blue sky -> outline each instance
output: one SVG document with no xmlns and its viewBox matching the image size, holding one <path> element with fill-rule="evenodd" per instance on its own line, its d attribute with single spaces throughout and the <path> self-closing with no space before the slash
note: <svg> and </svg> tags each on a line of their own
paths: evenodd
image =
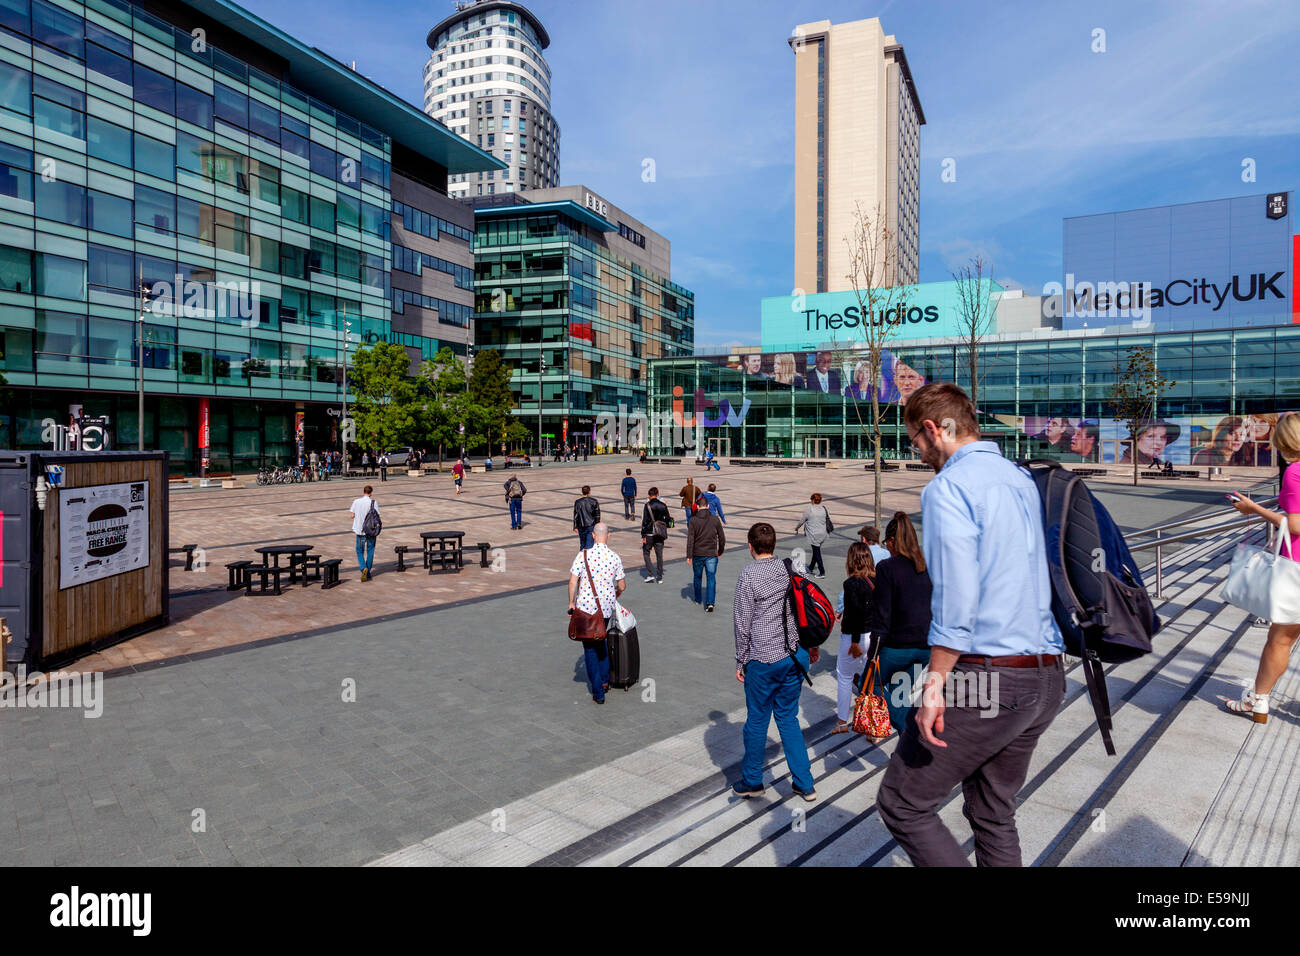
<svg viewBox="0 0 1300 956">
<path fill-rule="evenodd" d="M 551 34 L 552 108 L 561 129 L 561 183 L 588 185 L 672 240 L 672 279 L 696 292 L 696 350 L 758 341 L 760 298 L 790 294 L 793 283 L 793 55 L 785 42 L 795 24 L 823 19 L 841 22 L 875 16 L 904 45 L 927 119 L 921 135 L 921 280 L 940 281 L 977 251 L 991 261 L 997 277 L 1036 292 L 1044 282 L 1061 279 L 1062 217 L 1298 188 L 1300 172 L 1300 2 L 886 2 L 727 0 L 524 0 Z M 417 104 L 421 103 L 427 29 L 454 10 L 450 2 L 416 3 L 399 0 L 244 0 L 248 9 Z M 956 160 L 956 182 L 939 178 L 945 158 Z M 1093 30 L 1105 29 L 1106 53 L 1092 52 Z M 1242 161 L 1254 159 L 1256 182 L 1242 182 Z M 642 161 L 655 159 L 656 181 L 642 181 Z"/>
</svg>

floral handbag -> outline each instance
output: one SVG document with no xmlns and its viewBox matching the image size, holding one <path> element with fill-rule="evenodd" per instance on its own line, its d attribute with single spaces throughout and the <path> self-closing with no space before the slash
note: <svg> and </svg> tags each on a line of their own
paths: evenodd
<svg viewBox="0 0 1300 956">
<path fill-rule="evenodd" d="M 874 692 L 878 666 L 878 659 L 872 659 L 862 680 L 862 690 L 855 702 L 852 717 L 852 728 L 854 732 L 862 734 L 873 742 L 880 742 L 892 735 L 893 730 L 886 702 L 883 696 Z"/>
</svg>

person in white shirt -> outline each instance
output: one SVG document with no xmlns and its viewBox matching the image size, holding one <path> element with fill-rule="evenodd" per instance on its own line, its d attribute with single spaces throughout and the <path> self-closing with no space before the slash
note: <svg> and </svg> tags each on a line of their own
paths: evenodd
<svg viewBox="0 0 1300 956">
<path fill-rule="evenodd" d="M 609 526 L 600 521 L 592 527 L 593 546 L 580 551 L 571 565 L 568 593 L 570 613 L 576 609 L 589 613 L 603 613 L 609 626 L 616 612 L 616 598 L 625 588 L 624 568 L 620 556 L 608 547 Z M 606 639 L 582 641 L 585 664 L 593 701 L 603 705 L 610 678 L 610 667 Z"/>
<path fill-rule="evenodd" d="M 370 484 L 363 487 L 363 496 L 353 500 L 348 512 L 352 515 L 352 530 L 356 538 L 356 552 L 363 582 L 368 581 L 372 576 L 373 561 L 376 537 L 365 535 L 363 529 L 365 517 L 372 509 L 379 515 L 379 507 L 372 497 L 373 488 Z"/>
</svg>

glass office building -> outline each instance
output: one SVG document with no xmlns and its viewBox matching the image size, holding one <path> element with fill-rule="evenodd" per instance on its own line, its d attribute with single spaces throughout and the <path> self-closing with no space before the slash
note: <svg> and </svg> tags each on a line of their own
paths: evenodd
<svg viewBox="0 0 1300 956">
<path fill-rule="evenodd" d="M 668 279 L 669 241 L 580 185 L 497 198 L 497 204 L 476 204 L 476 346 L 496 348 L 514 371 L 512 386 L 518 402 L 514 415 L 536 434 L 538 430 L 539 364 L 546 365 L 541 377 L 541 443 L 591 442 L 597 415 L 617 415 L 620 409 L 643 412 L 648 403 L 647 364 L 657 358 L 690 356 L 694 341 L 694 294 Z"/>
<path fill-rule="evenodd" d="M 1066 219 L 1062 282 L 1041 301 L 1041 327 L 1009 331 L 1019 322 L 996 319 L 999 332 L 985 337 L 979 352 L 978 408 L 985 437 L 998 442 L 1006 453 L 1101 463 L 1133 461 L 1127 429 L 1113 418 L 1110 391 L 1133 348 L 1148 348 L 1160 376 L 1173 383 L 1159 395 L 1155 424 L 1137 438 L 1139 462 L 1157 457 L 1181 465 L 1272 465 L 1269 437 L 1279 414 L 1300 408 L 1300 310 L 1292 280 L 1300 265 L 1300 238 L 1294 232 L 1289 193 L 1283 192 Z M 651 428 L 652 452 L 681 453 L 684 435 L 725 455 L 869 459 L 872 393 L 884 403 L 883 448 L 887 458 L 912 456 L 900 413 L 910 393 L 928 382 L 953 381 L 970 390 L 968 351 L 952 333 L 954 306 L 940 283 L 897 290 L 912 308 L 888 340 L 879 376 L 872 381 L 853 295 L 809 295 L 793 309 L 789 297 L 763 300 L 761 349 L 653 363 L 651 370 L 651 421 L 678 419 L 678 429 Z M 716 412 L 725 400 L 733 411 L 728 417 Z"/>
<path fill-rule="evenodd" d="M 472 216 L 445 196 L 448 170 L 498 169 L 501 164 L 353 71 L 223 0 L 134 5 L 120 0 L 0 0 L 0 366 L 11 388 L 0 424 L 0 447 L 48 447 L 42 422 L 67 423 L 70 406 L 109 419 L 113 447 L 137 445 L 137 378 L 142 372 L 145 395 L 144 446 L 171 451 L 174 471 L 197 472 L 200 403 L 209 410 L 212 471 L 243 470 L 296 457 L 299 441 L 314 449 L 335 446 L 346 351 L 382 340 L 405 344 L 413 359 L 431 356 L 446 339 L 464 353 L 472 332 Z M 393 280 L 394 270 L 439 276 L 431 285 Z M 406 245 L 394 247 L 395 220 Z M 141 284 L 148 290 L 141 324 Z"/>
</svg>

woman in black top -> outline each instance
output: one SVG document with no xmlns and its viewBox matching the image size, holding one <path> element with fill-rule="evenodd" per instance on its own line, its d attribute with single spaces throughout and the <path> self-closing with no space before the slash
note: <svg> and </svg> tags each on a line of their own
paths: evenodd
<svg viewBox="0 0 1300 956">
<path fill-rule="evenodd" d="M 870 637 L 868 624 L 874 588 L 875 565 L 868 545 L 855 541 L 850 547 L 846 561 L 847 576 L 843 586 L 843 610 L 840 616 L 842 636 L 836 664 L 837 686 L 837 723 L 832 733 L 846 733 L 850 731 L 854 692 L 855 676 L 865 665 Z"/>
<path fill-rule="evenodd" d="M 928 633 L 930 628 L 932 584 L 915 530 L 906 512 L 897 512 L 885 530 L 885 546 L 892 556 L 877 565 L 875 599 L 872 603 L 868 626 L 876 641 L 881 691 L 886 699 L 894 728 L 901 734 L 908 714 L 914 709 L 911 705 L 912 692 L 921 670 L 929 661 Z"/>
</svg>

